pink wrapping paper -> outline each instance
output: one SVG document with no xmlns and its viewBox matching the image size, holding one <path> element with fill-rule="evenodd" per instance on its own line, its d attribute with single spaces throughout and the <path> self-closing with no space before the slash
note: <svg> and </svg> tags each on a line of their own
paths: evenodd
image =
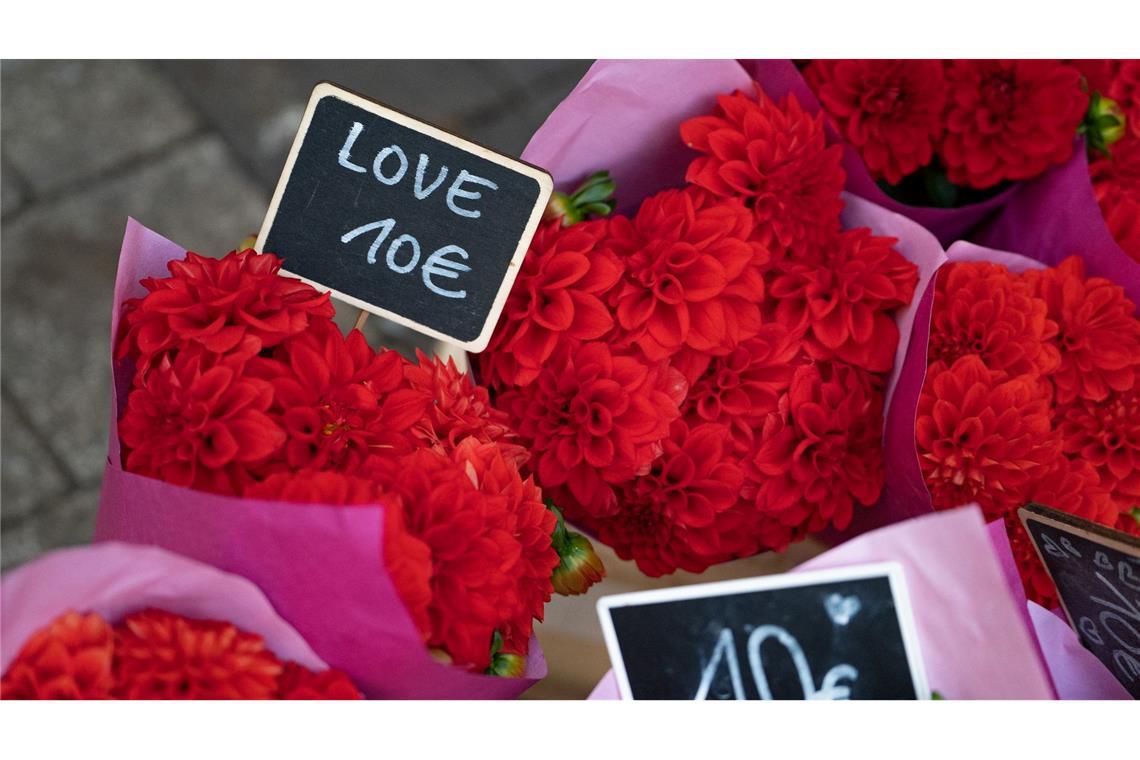
<svg viewBox="0 0 1140 760">
<path fill-rule="evenodd" d="M 930 687 L 948 699 L 1051 699 L 1055 695 L 1016 597 L 1009 592 L 979 508 L 971 506 L 918 518 L 862 535 L 798 566 L 793 572 L 893 561 L 903 566 L 918 633 L 919 645 Z M 590 695 L 591 699 L 619 699 L 615 678 L 609 672 Z"/>
<path fill-rule="evenodd" d="M 1051 169 L 1039 179 L 1027 184 L 1005 207 L 1002 213 L 980 231 L 976 238 L 983 245 L 1020 253 L 1051 266 L 1072 254 L 1080 254 L 1084 260 L 1088 274 L 1107 278 L 1122 287 L 1134 303 L 1140 304 L 1140 264 L 1129 257 L 1114 240 L 1105 223 L 1094 194 L 1088 170 L 1088 162 L 1083 140 L 1078 140 L 1072 158 L 1064 164 Z"/>
<path fill-rule="evenodd" d="M 327 667 L 294 628 L 284 621 L 257 587 L 245 579 L 158 548 L 111 542 L 51 552 L 5 575 L 0 586 L 0 672 L 5 672 L 30 636 L 67 611 L 96 612 L 113 624 L 129 613 L 152 607 L 194 618 L 227 621 L 241 629 L 262 636 L 268 648 L 283 660 L 295 662 L 313 670 L 323 670 Z"/>
<path fill-rule="evenodd" d="M 943 208 L 912 206 L 895 201 L 882 190 L 871 176 L 857 150 L 846 142 L 838 132 L 829 125 L 827 129 L 830 141 L 844 144 L 843 166 L 847 174 L 846 188 L 849 192 L 869 200 L 880 206 L 908 217 L 932 232 L 944 246 L 966 236 L 976 227 L 997 213 L 1021 192 L 1022 183 L 1015 184 L 998 194 L 984 201 L 955 208 Z M 742 60 L 741 65 L 763 88 L 769 96 L 777 98 L 789 93 L 794 94 L 808 112 L 817 113 L 821 106 L 802 75 L 790 60 Z"/>
<path fill-rule="evenodd" d="M 524 159 L 550 170 L 559 189 L 569 189 L 598 169 L 609 169 L 616 180 L 619 210 L 633 211 L 645 196 L 683 183 L 685 169 L 695 155 L 680 141 L 679 125 L 685 119 L 712 111 L 716 95 L 752 87 L 750 76 L 739 62 L 722 60 L 684 60 L 650 61 L 598 61 L 538 130 L 523 153 Z M 913 439 L 913 415 L 926 366 L 911 362 L 907 353 L 912 330 L 917 325 L 924 357 L 929 308 L 918 299 L 947 257 L 935 236 L 906 216 L 847 193 L 843 218 L 844 226 L 869 226 L 876 234 L 896 236 L 900 252 L 919 267 L 920 279 L 914 302 L 895 316 L 901 336 L 894 368 L 887 385 L 885 427 L 888 433 L 885 439 L 888 483 L 878 507 L 858 511 L 848 535 L 930 511 L 929 498 L 917 470 Z M 768 93 L 778 96 L 787 91 L 807 88 L 794 66 L 786 62 L 753 62 Z M 913 471 L 895 479 L 891 464 L 905 462 Z"/>
<path fill-rule="evenodd" d="M 344 670 L 368 697 L 415 698 L 515 698 L 547 673 L 538 639 L 533 638 L 525 678 L 503 678 L 470 673 L 435 661 L 429 654 L 388 577 L 382 559 L 382 506 L 351 506 L 307 505 L 218 496 L 183 488 L 122 471 L 116 422 L 129 382 L 130 366 L 117 362 L 108 457 L 96 530 L 96 540 L 152 544 L 241 576 L 260 587 L 274 607 L 331 666 Z M 184 256 L 186 250 L 129 219 L 119 264 L 112 327 L 115 336 L 124 299 L 144 294 L 139 278 L 167 275 L 166 262 Z"/>
</svg>

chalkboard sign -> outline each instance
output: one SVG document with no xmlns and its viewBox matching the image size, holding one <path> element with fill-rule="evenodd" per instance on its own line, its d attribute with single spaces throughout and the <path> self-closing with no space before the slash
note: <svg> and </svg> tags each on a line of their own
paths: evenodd
<svg viewBox="0 0 1140 760">
<path fill-rule="evenodd" d="M 833 570 L 800 573 L 609 596 L 599 600 L 598 611 L 622 696 L 627 699 L 801 699 L 822 700 L 857 699 L 912 699 L 929 697 L 901 566 L 894 562 Z"/>
<path fill-rule="evenodd" d="M 1082 642 L 1113 674 L 1133 697 L 1140 698 L 1140 540 L 1129 535 L 1037 504 L 1031 504 L 1019 510 L 1019 515 L 1057 589 L 1063 609 Z"/>
<path fill-rule="evenodd" d="M 474 352 L 485 348 L 552 191 L 552 180 L 546 172 L 475 144 L 329 83 L 315 87 L 256 244 L 258 249 L 282 256 L 285 270 L 351 304 Z"/>
</svg>

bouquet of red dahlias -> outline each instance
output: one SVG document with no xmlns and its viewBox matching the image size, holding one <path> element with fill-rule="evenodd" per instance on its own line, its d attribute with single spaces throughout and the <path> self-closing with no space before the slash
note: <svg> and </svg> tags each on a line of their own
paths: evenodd
<svg viewBox="0 0 1140 760">
<path fill-rule="evenodd" d="M 1140 325 L 1135 306 L 1120 287 L 1103 278 L 1086 276 L 1081 258 L 1074 256 L 1051 268 L 1023 258 L 960 244 L 950 250 L 950 262 L 937 274 L 927 353 L 929 365 L 918 402 L 915 437 L 921 472 L 936 510 L 977 502 L 989 519 L 1004 519 L 1028 597 L 1048 607 L 1056 604 L 1056 592 L 1015 512 L 1028 501 L 1040 503 L 1140 535 Z"/>
<path fill-rule="evenodd" d="M 51 553 L 5 575 L 2 586 L 2 648 L 0 699 L 360 699 L 361 694 L 344 673 L 327 667 L 290 625 L 280 618 L 263 594 L 247 580 L 154 547 L 107 543 Z"/>
<path fill-rule="evenodd" d="M 827 144 L 822 117 L 808 114 L 794 96 L 773 101 L 734 62 L 598 63 L 536 135 L 523 157 L 551 170 L 558 182 L 585 175 L 586 162 L 613 170 L 624 204 L 612 217 L 614 183 L 607 172 L 594 173 L 574 194 L 557 194 L 547 221 L 536 235 L 487 352 L 474 357 L 476 367 L 532 454 L 535 478 L 568 517 L 653 576 L 684 569 L 698 573 L 713 564 L 787 546 L 811 532 L 849 527 L 856 510 L 875 504 L 885 483 L 881 443 L 886 393 L 901 337 L 895 317 L 911 303 L 919 270 L 899 252 L 900 240 L 871 231 L 922 235 L 913 226 L 854 199 L 844 211 L 842 149 Z M 637 98 L 622 98 L 624 86 L 637 89 Z"/>
<path fill-rule="evenodd" d="M 183 250 L 131 223 L 121 258 L 116 301 L 116 415 L 96 537 L 156 544 L 251 579 L 327 661 L 348 672 L 369 696 L 514 696 L 544 674 L 543 659 L 531 632 L 552 592 L 586 588 L 602 574 L 600 564 L 583 538 L 567 532 L 527 470 L 528 453 L 485 393 L 451 364 L 421 355 L 415 364 L 393 351 L 373 351 L 358 330 L 344 336 L 334 323 L 330 299 L 299 280 L 279 275 L 280 259 L 248 250 L 212 260 Z"/>
</svg>

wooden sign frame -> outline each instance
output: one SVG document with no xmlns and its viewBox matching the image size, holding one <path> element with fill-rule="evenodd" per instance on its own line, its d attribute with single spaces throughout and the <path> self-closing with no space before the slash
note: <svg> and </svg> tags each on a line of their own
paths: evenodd
<svg viewBox="0 0 1140 760">
<path fill-rule="evenodd" d="M 795 588 L 844 581 L 886 577 L 889 583 L 912 682 L 918 699 L 925 700 L 931 697 L 903 567 L 899 562 L 882 562 L 845 567 L 765 576 L 611 595 L 600 598 L 596 606 L 606 645 L 622 699 L 635 700 L 610 611 L 616 608 L 713 597 L 737 595 L 752 592 Z"/>
<path fill-rule="evenodd" d="M 318 104 L 323 98 L 332 96 L 371 113 L 532 179 L 538 183 L 539 194 L 478 336 L 470 341 L 462 341 L 402 315 L 375 305 L 284 269 L 282 273 L 297 278 L 345 303 L 473 353 L 479 353 L 487 347 L 514 282 L 521 268 L 522 261 L 537 230 L 553 189 L 553 180 L 550 174 L 540 168 L 497 152 L 331 82 L 321 81 L 313 89 L 256 241 L 255 248 L 261 252 L 269 234 Z"/>
<path fill-rule="evenodd" d="M 1095 543 L 1104 545 L 1125 555 L 1140 559 L 1140 539 L 1114 529 L 1091 522 L 1037 503 L 1030 503 L 1018 509 L 1018 517 L 1039 559 L 1055 588 L 1058 588 L 1058 600 L 1072 629 L 1077 632 L 1077 622 L 1073 618 L 1059 589 L 1048 562 L 1028 526 L 1028 520 L 1032 519 L 1055 529 L 1070 533 Z"/>
</svg>

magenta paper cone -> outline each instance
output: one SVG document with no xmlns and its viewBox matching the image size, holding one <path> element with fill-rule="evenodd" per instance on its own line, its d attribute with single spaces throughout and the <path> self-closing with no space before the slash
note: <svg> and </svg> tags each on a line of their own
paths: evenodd
<svg viewBox="0 0 1140 760">
<path fill-rule="evenodd" d="M 972 506 L 918 518 L 862 535 L 797 567 L 793 572 L 893 561 L 903 566 L 918 633 L 918 640 L 930 687 L 948 699 L 1051 699 L 1055 696 L 1030 629 L 1005 581 L 979 508 Z M 592 699 L 618 699 L 612 672 L 606 675 L 591 694 Z"/>
<path fill-rule="evenodd" d="M 606 60 L 596 62 L 566 99 L 553 111 L 528 144 L 522 158 L 550 170 L 559 189 L 569 190 L 595 171 L 608 168 L 616 181 L 619 210 L 631 211 L 648 195 L 683 184 L 685 169 L 696 155 L 683 144 L 678 133 L 682 120 L 712 111 L 717 95 L 754 86 L 745 67 L 733 60 Z M 886 392 L 886 429 L 908 429 L 909 440 L 888 434 L 885 443 L 896 448 L 883 452 L 887 462 L 914 460 L 913 414 L 922 377 L 903 376 L 903 371 L 916 372 L 906 352 L 917 319 L 920 333 L 927 328 L 922 311 L 929 317 L 929 305 L 920 304 L 917 294 L 913 303 L 895 314 L 901 337 Z M 875 234 L 897 237 L 899 252 L 919 267 L 920 279 L 916 293 L 923 293 L 946 257 L 936 237 L 906 215 L 882 207 L 848 192 L 844 196 L 843 224 L 847 227 L 869 226 Z M 913 477 L 893 478 L 891 464 L 887 465 L 888 483 L 879 506 L 858 511 L 848 535 L 930 511 L 928 495 L 919 477 L 916 491 Z M 771 96 L 807 86 L 790 62 L 765 62 L 763 86 Z M 896 387 L 904 393 L 896 400 Z M 910 462 L 917 473 L 917 461 Z"/>
<path fill-rule="evenodd" d="M 67 611 L 95 612 L 113 624 L 129 613 L 154 607 L 190 618 L 220 620 L 262 637 L 270 650 L 282 660 L 295 662 L 313 671 L 328 668 L 293 627 L 281 618 L 256 586 L 245 579 L 158 548 L 111 542 L 52 552 L 4 575 L 0 591 L 0 672 L 5 672 L 28 638 Z"/>
<path fill-rule="evenodd" d="M 1020 192 L 1021 184 L 1015 184 L 989 199 L 955 208 L 939 208 L 908 205 L 894 200 L 883 191 L 871 176 L 857 150 L 847 142 L 829 123 L 827 129 L 829 141 L 844 145 L 843 167 L 847 175 L 847 191 L 905 216 L 926 228 L 944 245 L 966 237 L 971 231 L 1004 208 Z M 819 102 L 796 66 L 790 60 L 772 60 L 752 59 L 739 62 L 771 98 L 778 98 L 790 93 L 811 113 L 818 113 L 821 109 Z"/>
<path fill-rule="evenodd" d="M 368 697 L 459 699 L 515 698 L 547 673 L 538 639 L 533 638 L 524 678 L 503 678 L 470 673 L 433 660 L 387 575 L 382 557 L 382 505 L 345 507 L 232 498 L 192 490 L 122 471 L 116 421 L 129 384 L 130 366 L 119 361 L 114 367 L 116 388 L 108 454 L 95 539 L 156 545 L 250 580 L 260 588 L 275 608 L 330 666 L 344 670 Z M 139 278 L 166 276 L 166 262 L 184 257 L 185 250 L 130 219 L 121 253 L 112 321 L 115 333 L 124 299 L 142 294 Z"/>
<path fill-rule="evenodd" d="M 1084 142 L 1078 139 L 1073 157 L 1066 163 L 1051 169 L 1039 179 L 1027 184 L 993 221 L 980 231 L 976 240 L 987 246 L 1017 252 L 1052 266 L 1073 253 L 1082 256 L 1088 275 L 1104 277 L 1121 286 L 1132 301 L 1140 305 L 1140 264 L 1132 259 L 1115 241 L 1105 223 L 1092 188 Z"/>
</svg>

